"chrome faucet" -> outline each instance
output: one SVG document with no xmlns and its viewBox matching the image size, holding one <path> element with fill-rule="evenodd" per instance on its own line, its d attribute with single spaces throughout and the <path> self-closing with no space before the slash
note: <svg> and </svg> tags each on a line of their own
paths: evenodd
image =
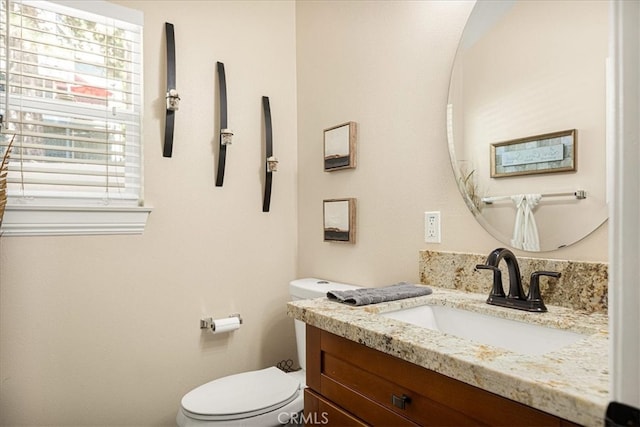
<svg viewBox="0 0 640 427">
<path fill-rule="evenodd" d="M 476 269 L 485 269 L 493 271 L 493 286 L 491 291 L 487 300 L 488 304 L 534 312 L 546 312 L 547 310 L 540 293 L 539 284 L 539 276 L 561 277 L 559 272 L 539 271 L 532 273 L 528 292 L 526 296 L 522 284 L 522 280 L 519 267 L 516 256 L 509 249 L 503 248 L 499 248 L 492 251 L 488 256 L 485 264 L 476 265 Z M 509 290 L 507 295 L 505 295 L 502 283 L 502 273 L 499 267 L 500 261 L 504 259 L 507 266 L 509 277 Z"/>
</svg>

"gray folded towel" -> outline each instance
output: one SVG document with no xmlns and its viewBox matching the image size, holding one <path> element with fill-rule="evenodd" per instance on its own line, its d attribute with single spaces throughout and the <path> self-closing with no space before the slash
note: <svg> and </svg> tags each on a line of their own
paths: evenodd
<svg viewBox="0 0 640 427">
<path fill-rule="evenodd" d="M 359 306 L 403 299 L 432 294 L 432 289 L 428 287 L 415 285 L 405 282 L 401 282 L 396 284 L 384 287 L 376 288 L 362 288 L 354 290 L 338 291 L 331 291 L 327 292 L 327 299 L 356 306 Z"/>
</svg>

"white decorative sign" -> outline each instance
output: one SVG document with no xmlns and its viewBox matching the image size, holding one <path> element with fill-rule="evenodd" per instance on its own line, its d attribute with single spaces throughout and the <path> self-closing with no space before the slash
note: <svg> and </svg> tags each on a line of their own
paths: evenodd
<svg viewBox="0 0 640 427">
<path fill-rule="evenodd" d="M 528 164 L 563 160 L 563 147 L 562 143 L 557 145 L 540 147 L 536 148 L 514 151 L 503 152 L 501 158 L 501 166 L 514 166 Z"/>
</svg>

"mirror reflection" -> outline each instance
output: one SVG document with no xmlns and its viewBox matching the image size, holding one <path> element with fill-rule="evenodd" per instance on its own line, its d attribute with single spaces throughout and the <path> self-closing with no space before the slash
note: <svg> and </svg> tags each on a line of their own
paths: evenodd
<svg viewBox="0 0 640 427">
<path fill-rule="evenodd" d="M 588 235 L 607 219 L 606 192 L 606 63 L 608 39 L 608 1 L 500 1 L 478 1 L 470 16 L 457 52 L 452 73 L 447 114 L 450 155 L 457 182 L 466 204 L 479 222 L 497 239 L 511 247 L 531 251 L 549 251 L 572 244 Z"/>
</svg>

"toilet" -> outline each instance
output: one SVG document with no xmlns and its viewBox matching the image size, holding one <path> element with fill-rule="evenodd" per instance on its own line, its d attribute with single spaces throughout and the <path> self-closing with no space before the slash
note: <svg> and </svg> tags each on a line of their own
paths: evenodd
<svg viewBox="0 0 640 427">
<path fill-rule="evenodd" d="M 295 320 L 295 332 L 299 363 L 302 369 L 295 372 L 286 373 L 275 367 L 240 373 L 220 378 L 200 386 L 187 393 L 182 399 L 176 420 L 178 427 L 230 426 L 254 426 L 265 427 L 299 423 L 302 418 L 299 414 L 303 411 L 303 391 L 306 385 L 305 378 L 306 353 L 305 348 L 305 323 Z M 296 300 L 323 297 L 329 290 L 341 290 L 356 289 L 356 286 L 312 278 L 307 278 L 290 281 L 289 288 L 292 300 Z"/>
</svg>

